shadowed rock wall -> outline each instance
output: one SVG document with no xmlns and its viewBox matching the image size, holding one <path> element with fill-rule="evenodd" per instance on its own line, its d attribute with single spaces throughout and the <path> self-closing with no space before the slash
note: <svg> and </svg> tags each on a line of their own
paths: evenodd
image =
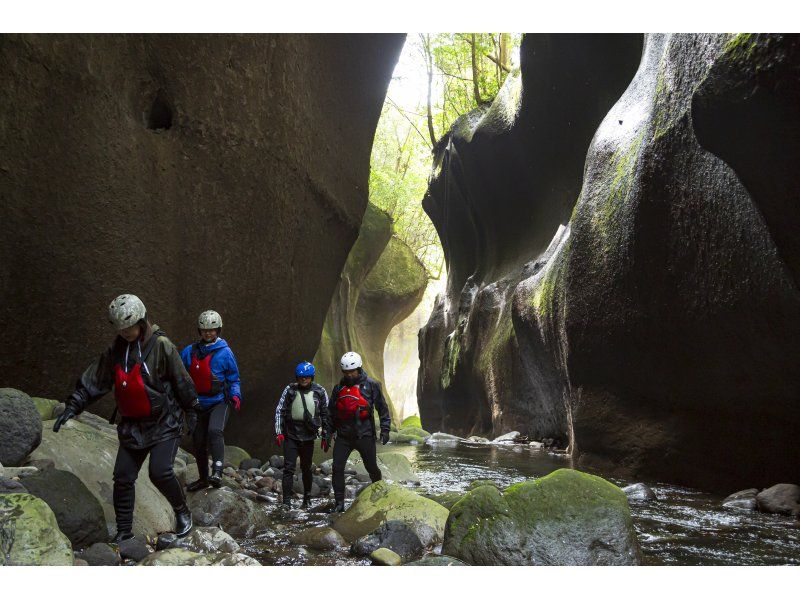
<svg viewBox="0 0 800 598">
<path fill-rule="evenodd" d="M 435 306 L 428 324 L 420 333 L 420 368 L 418 395 L 423 426 L 463 434 L 495 435 L 513 429 L 538 437 L 552 437 L 567 442 L 567 417 L 561 396 L 553 397 L 546 381 L 537 379 L 529 364 L 532 351 L 526 338 L 519 338 L 512 324 L 511 296 L 517 283 L 542 266 L 535 261 L 545 251 L 560 225 L 567 222 L 579 192 L 586 149 L 599 122 L 622 92 L 635 71 L 641 52 L 641 37 L 634 35 L 526 35 L 521 46 L 521 73 L 510 76 L 490 108 L 477 110 L 461 118 L 437 149 L 433 177 L 423 204 L 441 237 L 448 268 L 448 291 Z"/>
<path fill-rule="evenodd" d="M 106 318 L 106 306 L 117 293 L 132 292 L 143 298 L 151 316 L 179 346 L 194 339 L 197 314 L 210 307 L 220 312 L 243 375 L 244 412 L 230 420 L 228 440 L 259 454 L 265 450 L 277 395 L 292 373 L 298 355 L 314 355 L 327 308 L 366 209 L 370 148 L 389 80 L 404 39 L 403 35 L 4 35 L 0 39 L 0 183 L 4 232 L 0 241 L 0 309 L 5 329 L 0 354 L 4 384 L 58 399 L 68 394 L 83 367 L 114 337 Z M 97 409 L 110 412 L 111 401 L 103 400 Z"/>
</svg>

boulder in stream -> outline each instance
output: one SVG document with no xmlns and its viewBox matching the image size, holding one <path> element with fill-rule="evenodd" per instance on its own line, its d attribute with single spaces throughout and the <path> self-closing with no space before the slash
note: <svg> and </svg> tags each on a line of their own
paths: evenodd
<svg viewBox="0 0 800 598">
<path fill-rule="evenodd" d="M 413 527 L 423 544 L 427 546 L 440 541 L 444 533 L 444 528 L 449 512 L 445 507 L 410 490 L 390 484 L 382 480 L 366 487 L 348 509 L 333 524 L 333 528 L 340 532 L 345 539 L 351 542 L 368 534 L 377 529 L 383 523 L 390 520 L 401 520 Z"/>
<path fill-rule="evenodd" d="M 657 500 L 657 497 L 655 493 L 650 487 L 643 483 L 637 483 L 626 486 L 622 489 L 629 501 L 637 501 L 641 502 Z"/>
<path fill-rule="evenodd" d="M 777 484 L 762 491 L 756 497 L 758 509 L 763 512 L 796 516 L 800 514 L 800 486 L 793 484 L 781 483 L 783 484 Z"/>
<path fill-rule="evenodd" d="M 139 563 L 140 566 L 260 566 L 260 563 L 251 557 L 240 553 L 203 554 L 180 548 L 171 548 L 154 552 Z"/>
<path fill-rule="evenodd" d="M 377 549 L 368 556 L 374 565 L 397 566 L 402 564 L 401 556 L 389 549 L 381 547 Z"/>
<path fill-rule="evenodd" d="M 195 525 L 210 527 L 219 525 L 225 532 L 238 537 L 250 537 L 258 530 L 263 529 L 269 525 L 269 519 L 267 513 L 259 504 L 241 496 L 226 486 L 219 489 L 207 489 L 188 494 L 187 501 L 194 518 Z"/>
<path fill-rule="evenodd" d="M 314 527 L 308 528 L 294 535 L 291 539 L 292 544 L 304 545 L 310 548 L 321 551 L 338 549 L 346 546 L 347 542 L 339 532 L 332 528 L 327 526 L 323 527 Z"/>
<path fill-rule="evenodd" d="M 350 553 L 357 556 L 369 556 L 375 551 L 381 548 L 386 548 L 396 553 L 403 563 L 421 558 L 425 554 L 425 549 L 414 528 L 403 521 L 387 521 L 369 534 L 355 541 L 351 546 Z"/>
<path fill-rule="evenodd" d="M 758 507 L 756 498 L 760 490 L 754 488 L 743 490 L 730 495 L 722 501 L 722 508 L 745 510 L 751 511 L 756 510 Z"/>
<path fill-rule="evenodd" d="M 601 478 L 570 469 L 560 469 L 540 479 L 515 484 L 502 492 L 492 485 L 483 485 L 471 491 L 454 506 L 447 521 L 442 553 L 453 556 L 473 565 L 635 565 L 641 563 L 641 556 L 626 497 L 622 490 Z"/>
</svg>

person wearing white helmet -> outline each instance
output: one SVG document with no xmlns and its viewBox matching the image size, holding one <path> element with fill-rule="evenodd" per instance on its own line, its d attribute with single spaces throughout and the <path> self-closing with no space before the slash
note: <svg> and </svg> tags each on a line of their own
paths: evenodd
<svg viewBox="0 0 800 598">
<path fill-rule="evenodd" d="M 391 422 L 390 413 L 379 382 L 367 376 L 360 355 L 354 352 L 348 352 L 343 355 L 340 362 L 343 375 L 342 380 L 332 390 L 330 403 L 330 416 L 335 434 L 335 442 L 333 450 L 332 482 L 335 499 L 334 512 L 344 512 L 344 470 L 350 453 L 355 450 L 359 453 L 372 482 L 379 481 L 382 477 L 377 463 L 376 438 L 374 411 L 377 407 L 380 421 L 380 438 L 383 445 L 388 442 Z"/>
<path fill-rule="evenodd" d="M 194 453 L 198 465 L 199 478 L 187 486 L 188 491 L 196 491 L 210 486 L 221 487 L 224 453 L 224 428 L 230 414 L 230 406 L 238 412 L 241 407 L 241 392 L 238 366 L 234 355 L 226 340 L 221 338 L 222 318 L 216 311 L 206 310 L 199 315 L 197 327 L 200 340 L 184 348 L 181 357 L 194 382 L 202 409 L 193 435 Z M 211 449 L 212 465 L 210 477 L 208 465 L 208 444 Z"/>
<path fill-rule="evenodd" d="M 174 474 L 173 465 L 185 419 L 191 432 L 196 421 L 199 405 L 194 385 L 181 360 L 176 348 L 159 327 L 148 321 L 145 306 L 136 295 L 124 294 L 117 297 L 108 307 L 109 318 L 116 332 L 114 341 L 85 371 L 77 383 L 75 391 L 66 399 L 64 412 L 56 420 L 52 431 L 57 432 L 67 421 L 81 413 L 87 407 L 110 392 L 114 392 L 116 407 L 111 422 L 120 414 L 121 420 L 117 427 L 119 442 L 113 476 L 113 500 L 116 517 L 117 530 L 114 542 L 118 543 L 133 538 L 132 530 L 136 479 L 145 460 L 149 455 L 149 475 L 152 482 L 169 501 L 176 515 L 176 534 L 185 536 L 192 529 L 192 520 L 181 485 Z"/>
</svg>

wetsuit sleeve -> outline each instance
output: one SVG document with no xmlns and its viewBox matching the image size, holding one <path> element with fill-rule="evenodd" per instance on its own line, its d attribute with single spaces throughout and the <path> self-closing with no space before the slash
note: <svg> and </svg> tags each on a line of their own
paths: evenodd
<svg viewBox="0 0 800 598">
<path fill-rule="evenodd" d="M 185 367 L 176 347 L 167 338 L 163 337 L 158 341 L 161 345 L 166 363 L 166 376 L 171 382 L 178 402 L 184 410 L 193 409 L 198 402 L 196 390 L 193 382 Z"/>
<path fill-rule="evenodd" d="M 332 433 L 331 418 L 329 408 L 329 399 L 326 390 L 322 387 L 322 403 L 320 406 L 320 411 L 322 423 L 322 438 L 331 439 Z"/>
<path fill-rule="evenodd" d="M 328 400 L 329 424 L 331 427 L 331 432 L 335 431 L 334 428 L 335 417 L 336 399 L 341 388 L 341 385 L 336 385 L 332 390 L 331 394 Z"/>
<path fill-rule="evenodd" d="M 389 431 L 391 424 L 391 418 L 389 409 L 385 398 L 382 392 L 382 387 L 377 381 L 373 381 L 376 392 L 375 394 L 374 403 L 378 410 L 380 422 L 381 431 Z"/>
<path fill-rule="evenodd" d="M 240 384 L 240 379 L 238 367 L 235 357 L 232 351 L 228 348 L 228 360 L 225 372 L 225 379 L 229 386 L 231 397 L 238 396 L 241 402 L 242 398 Z"/>
<path fill-rule="evenodd" d="M 282 434 L 283 423 L 282 418 L 282 413 L 284 406 L 287 394 L 290 387 L 289 385 L 286 386 L 280 398 L 276 409 L 275 418 L 275 432 L 276 436 Z"/>
<path fill-rule="evenodd" d="M 181 353 L 181 359 L 184 365 L 185 369 L 189 369 L 191 365 L 191 355 L 192 345 L 189 345 L 183 349 Z"/>
<path fill-rule="evenodd" d="M 76 389 L 67 401 L 68 406 L 71 406 L 76 413 L 80 413 L 88 406 L 107 394 L 113 389 L 114 377 L 112 363 L 111 348 L 104 352 L 92 363 L 86 369 L 77 382 Z"/>
</svg>

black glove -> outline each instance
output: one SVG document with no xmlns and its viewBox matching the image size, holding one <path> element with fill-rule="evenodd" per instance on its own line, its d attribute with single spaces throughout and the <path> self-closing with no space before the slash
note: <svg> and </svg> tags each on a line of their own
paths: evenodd
<svg viewBox="0 0 800 598">
<path fill-rule="evenodd" d="M 57 433 L 64 424 L 70 419 L 74 418 L 77 414 L 73 407 L 68 404 L 62 414 L 58 416 L 53 426 L 53 432 Z"/>
<path fill-rule="evenodd" d="M 193 410 L 190 410 L 185 412 L 186 423 L 187 427 L 187 433 L 190 437 L 193 435 L 198 423 L 198 417 L 197 412 Z"/>
<path fill-rule="evenodd" d="M 388 443 L 389 441 L 390 435 L 388 430 L 381 430 L 380 436 L 381 442 L 384 445 Z"/>
</svg>

